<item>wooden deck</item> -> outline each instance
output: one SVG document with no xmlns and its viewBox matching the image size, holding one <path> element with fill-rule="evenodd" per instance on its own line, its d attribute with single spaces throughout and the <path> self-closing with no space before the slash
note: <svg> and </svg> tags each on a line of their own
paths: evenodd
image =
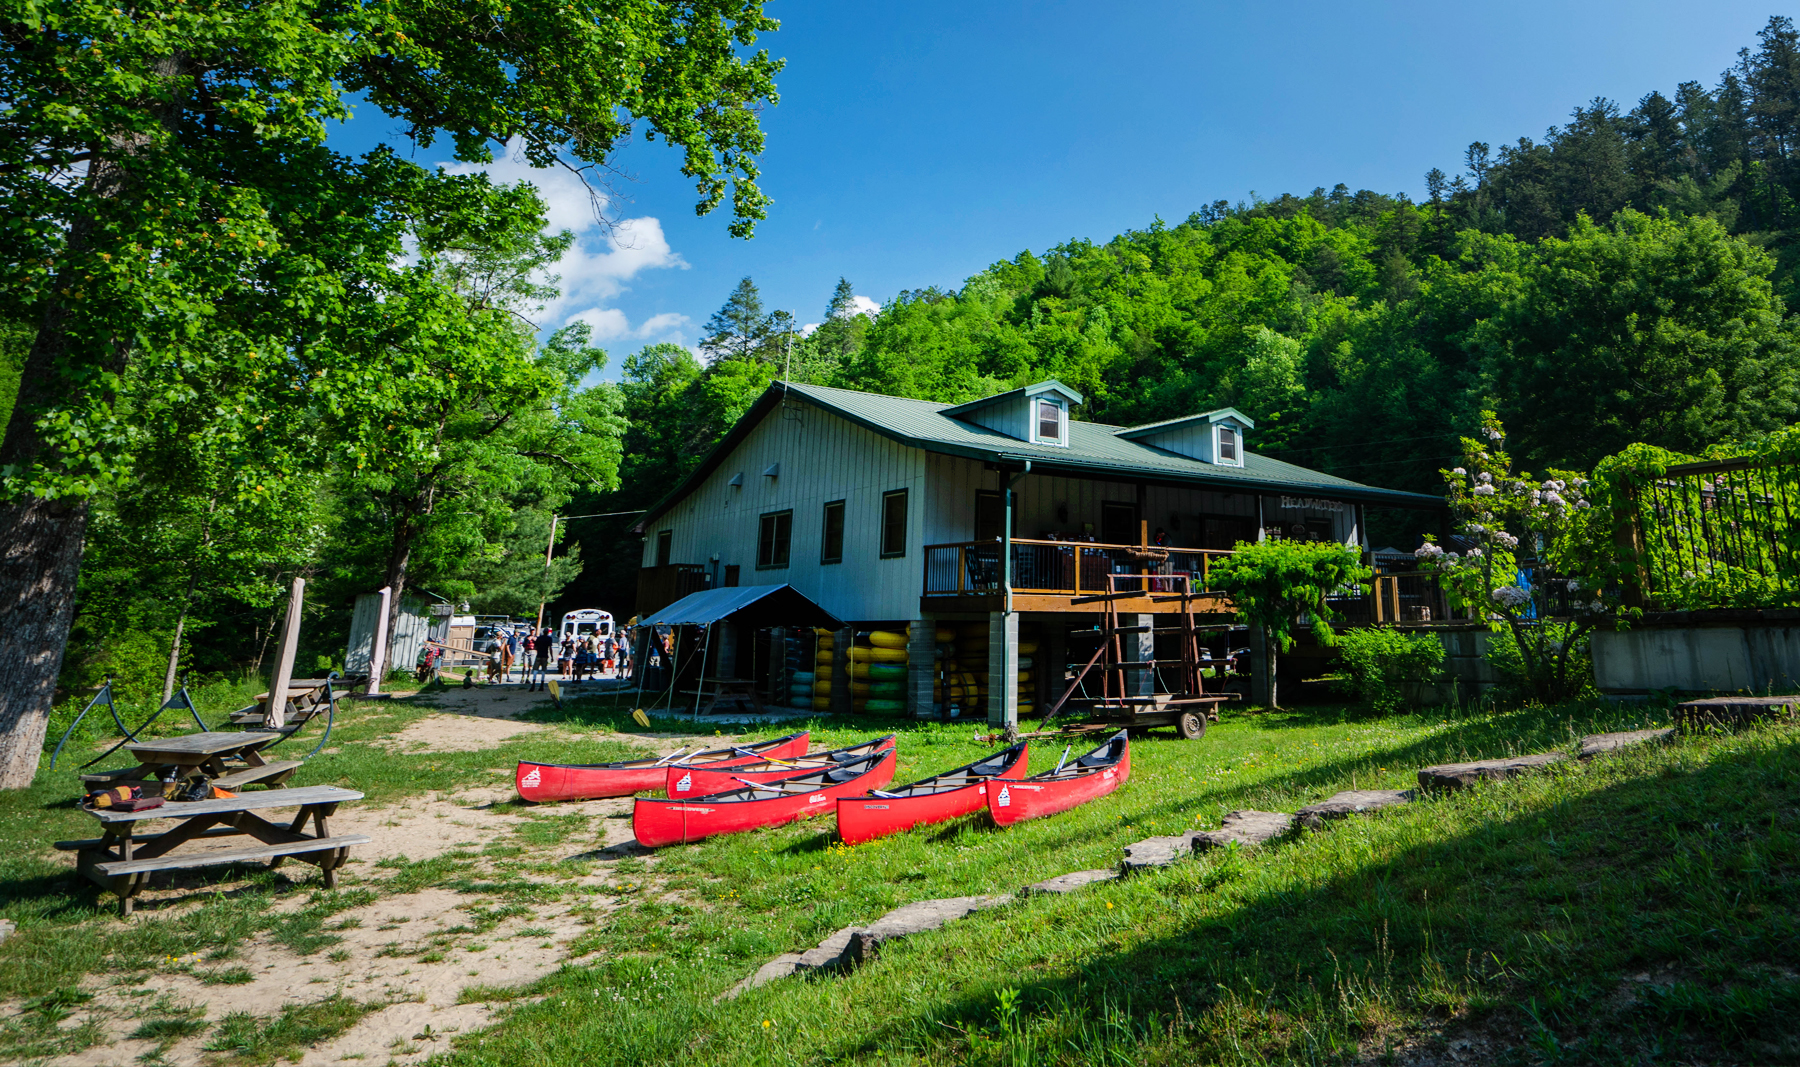
<svg viewBox="0 0 1800 1067">
<path fill-rule="evenodd" d="M 1192 610 L 1205 615 L 1232 613 L 1234 607 L 1224 593 L 1207 591 L 1212 560 L 1229 555 L 1229 551 L 1018 539 L 1012 539 L 1013 609 L 1020 612 L 1094 613 L 1111 609 L 1128 614 L 1166 614 L 1186 611 L 1182 589 L 1196 589 Z M 920 605 L 923 614 L 982 613 L 1004 610 L 1004 597 L 1000 587 L 1001 543 L 996 540 L 925 546 L 925 585 Z"/>
</svg>

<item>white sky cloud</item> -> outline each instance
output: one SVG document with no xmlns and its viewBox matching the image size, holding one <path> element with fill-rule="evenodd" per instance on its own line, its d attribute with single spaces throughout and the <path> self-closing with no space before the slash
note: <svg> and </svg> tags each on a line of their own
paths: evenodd
<svg viewBox="0 0 1800 1067">
<path fill-rule="evenodd" d="M 595 327 L 595 340 L 653 338 L 678 339 L 692 320 L 673 312 L 655 315 L 633 328 L 622 310 L 604 306 L 629 288 L 627 283 L 644 270 L 689 269 L 689 264 L 671 248 L 657 217 L 644 217 L 615 220 L 609 228 L 603 221 L 609 202 L 602 190 L 592 189 L 566 167 L 532 168 L 525 160 L 516 140 L 492 164 L 449 163 L 439 164 L 447 173 L 466 174 L 484 171 L 496 182 L 531 181 L 545 202 L 547 227 L 550 231 L 571 230 L 577 237 L 572 247 L 548 273 L 560 275 L 561 298 L 546 306 L 540 316 L 542 326 L 555 327 L 580 319 Z"/>
<path fill-rule="evenodd" d="M 569 316 L 567 322 L 585 322 L 594 330 L 593 339 L 596 343 L 638 340 L 651 341 L 670 340 L 678 342 L 691 324 L 690 317 L 677 313 L 662 313 L 652 316 L 634 327 L 625 313 L 617 308 L 596 308 L 579 311 Z"/>
</svg>

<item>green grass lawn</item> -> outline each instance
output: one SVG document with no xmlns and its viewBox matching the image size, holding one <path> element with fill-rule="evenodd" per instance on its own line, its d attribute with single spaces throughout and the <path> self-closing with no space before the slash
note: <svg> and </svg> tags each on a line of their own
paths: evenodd
<svg viewBox="0 0 1800 1067">
<path fill-rule="evenodd" d="M 1420 765 L 1565 747 L 1584 733 L 1654 724 L 1643 709 L 1586 705 L 1472 715 L 1365 718 L 1338 709 L 1232 715 L 1200 742 L 1154 739 L 1134 744 L 1132 781 L 1112 796 L 1061 816 L 997 832 L 981 816 L 845 849 L 822 820 L 660 851 L 648 871 L 653 886 L 580 945 L 594 956 L 539 984 L 500 1027 L 459 1041 L 453 1060 L 462 1064 L 586 1064 L 1348 1062 L 1456 1040 L 1499 1062 L 1776 1062 L 1795 1059 L 1795 815 L 1800 773 L 1792 728 L 1700 737 L 1346 822 L 1251 854 L 1221 854 L 1065 898 L 1024 900 L 891 947 L 879 962 L 847 978 L 786 979 L 721 1005 L 712 999 L 767 959 L 916 899 L 1011 891 L 1046 876 L 1116 862 L 1121 846 L 1146 836 L 1212 825 L 1234 807 L 1289 810 L 1347 787 L 1410 787 Z M 965 762 L 981 752 L 968 726 L 919 725 L 902 730 L 900 781 Z M 868 731 L 820 729 L 820 743 L 843 743 Z M 1060 745 L 1034 751 L 1034 769 L 1055 761 Z"/>
<path fill-rule="evenodd" d="M 1800 1058 L 1795 1017 L 1795 800 L 1800 797 L 1799 731 L 1785 726 L 1699 737 L 1353 820 L 1251 853 L 1225 852 L 1063 898 L 1023 900 L 886 948 L 881 959 L 851 976 L 784 979 L 730 1002 L 712 1000 L 768 959 L 917 899 L 1010 891 L 1053 874 L 1116 863 L 1123 845 L 1150 835 L 1214 826 L 1232 808 L 1290 810 L 1345 788 L 1412 787 L 1418 766 L 1567 747 L 1580 734 L 1658 724 L 1653 710 L 1582 704 L 1551 709 L 1377 717 L 1337 708 L 1258 713 L 1231 709 L 1201 742 L 1152 737 L 1134 743 L 1132 780 L 1111 796 L 1066 814 L 997 831 L 980 815 L 846 849 L 822 819 L 612 861 L 605 902 L 562 970 L 526 989 L 469 988 L 464 998 L 504 1004 L 498 1026 L 457 1038 L 443 1057 L 457 1064 L 630 1064 L 1355 1062 L 1458 1040 L 1492 1062 L 1783 1062 Z M 271 925 L 251 892 L 167 918 L 118 924 L 105 897 L 50 862 L 43 843 L 89 832 L 67 789 L 42 779 L 31 792 L 0 797 L 0 915 L 20 921 L 23 936 L 0 946 L 0 997 L 68 998 L 74 975 L 148 966 Z M 344 783 L 382 800 L 508 778 L 515 757 L 589 762 L 636 751 L 627 707 L 593 698 L 536 714 L 566 731 L 474 753 L 391 754 L 366 743 L 424 712 L 372 707 L 348 715 L 341 738 L 305 770 L 307 783 Z M 507 867 L 506 856 L 542 837 L 576 853 L 601 829 L 542 807 L 532 824 L 486 851 L 403 866 L 389 880 L 315 897 L 278 935 L 310 947 L 345 893 L 394 893 L 439 884 L 495 904 L 559 892 L 554 865 Z M 814 722 L 814 743 L 831 746 L 898 729 L 901 782 L 978 758 L 973 724 Z M 313 890 L 269 875 L 261 899 Z M 1032 769 L 1053 765 L 1063 746 L 1036 742 Z"/>
</svg>

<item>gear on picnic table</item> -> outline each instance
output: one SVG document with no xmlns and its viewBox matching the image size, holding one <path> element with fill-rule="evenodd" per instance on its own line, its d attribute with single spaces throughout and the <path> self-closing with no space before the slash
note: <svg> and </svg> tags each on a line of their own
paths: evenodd
<svg viewBox="0 0 1800 1067">
<path fill-rule="evenodd" d="M 83 806 L 90 809 L 100 809 L 124 811 L 142 811 L 162 806 L 165 802 L 162 797 L 145 797 L 139 786 L 122 786 L 104 789 L 87 794 L 82 801 Z"/>
</svg>

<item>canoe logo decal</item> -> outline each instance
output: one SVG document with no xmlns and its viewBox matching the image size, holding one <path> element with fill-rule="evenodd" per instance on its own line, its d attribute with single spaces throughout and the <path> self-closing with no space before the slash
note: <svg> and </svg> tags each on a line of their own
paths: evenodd
<svg viewBox="0 0 1800 1067">
<path fill-rule="evenodd" d="M 890 806 L 885 804 L 864 804 L 864 810 L 889 810 Z"/>
<path fill-rule="evenodd" d="M 670 810 L 686 812 L 693 812 L 703 814 L 708 814 L 714 810 L 712 807 L 690 806 L 671 806 Z"/>
<path fill-rule="evenodd" d="M 997 799 L 998 806 L 1002 807 L 1006 807 L 1010 806 L 1011 800 L 1010 792 L 1008 786 L 1003 785 Z"/>
<path fill-rule="evenodd" d="M 978 795 L 985 795 L 986 793 L 985 785 L 981 785 L 977 787 L 977 791 Z"/>
<path fill-rule="evenodd" d="M 1013 787 L 1034 792 L 1043 790 L 1044 786 L 1040 785 L 1029 785 L 1021 783 L 1015 783 Z"/>
<path fill-rule="evenodd" d="M 1110 779 L 1115 776 L 1115 771 L 1112 769 L 1108 769 L 1104 771 L 1103 777 Z"/>
<path fill-rule="evenodd" d="M 683 777 L 676 782 L 676 791 L 681 792 L 688 791 L 692 785 L 691 772 L 689 773 L 684 773 Z"/>
<path fill-rule="evenodd" d="M 541 780 L 541 773 L 539 768 L 533 767 L 521 780 L 521 785 L 528 787 L 534 787 L 540 784 Z"/>
<path fill-rule="evenodd" d="M 824 794 L 820 793 L 808 796 L 808 804 L 826 803 L 827 798 Z"/>
</svg>

